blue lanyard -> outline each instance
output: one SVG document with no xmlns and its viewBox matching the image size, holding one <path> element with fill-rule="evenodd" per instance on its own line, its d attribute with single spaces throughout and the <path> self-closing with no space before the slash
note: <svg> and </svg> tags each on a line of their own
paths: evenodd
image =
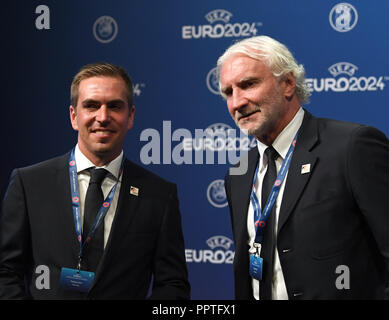
<svg viewBox="0 0 389 320">
<path fill-rule="evenodd" d="M 81 224 L 81 215 L 80 200 L 78 182 L 77 168 L 74 153 L 75 149 L 73 148 L 69 158 L 69 167 L 70 185 L 72 200 L 72 206 L 75 225 L 76 229 L 77 241 L 79 242 L 80 246 L 78 269 L 80 269 L 80 265 L 82 256 L 83 249 L 86 243 L 89 243 L 93 237 L 97 229 L 103 221 L 108 211 L 110 206 L 122 172 L 123 171 L 124 157 L 123 158 L 116 183 L 111 189 L 109 193 L 100 208 L 97 215 L 94 223 L 85 239 L 82 239 Z"/>
<path fill-rule="evenodd" d="M 282 184 L 288 171 L 290 165 L 291 159 L 295 146 L 297 140 L 298 132 L 297 132 L 290 146 L 286 156 L 283 162 L 280 170 L 275 181 L 265 205 L 262 211 L 261 210 L 259 202 L 255 192 L 255 186 L 257 178 L 259 167 L 259 161 L 256 169 L 253 181 L 252 190 L 250 198 L 253 206 L 254 212 L 254 225 L 256 233 L 255 242 L 259 244 L 263 242 L 264 229 L 266 225 L 267 220 L 271 212 L 280 190 Z"/>
</svg>

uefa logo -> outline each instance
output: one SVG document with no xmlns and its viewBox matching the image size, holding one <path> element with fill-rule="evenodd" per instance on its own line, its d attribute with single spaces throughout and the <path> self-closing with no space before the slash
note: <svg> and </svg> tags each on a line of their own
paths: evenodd
<svg viewBox="0 0 389 320">
<path fill-rule="evenodd" d="M 219 247 L 229 250 L 233 244 L 233 241 L 227 237 L 226 236 L 218 235 L 210 238 L 206 241 L 207 245 L 212 249 L 218 248 Z"/>
<path fill-rule="evenodd" d="M 262 22 L 230 22 L 233 15 L 231 12 L 223 9 L 215 9 L 205 15 L 205 19 L 207 20 L 207 24 L 186 25 L 182 26 L 182 39 L 200 39 L 209 38 L 214 39 L 225 38 L 246 37 L 255 36 L 258 32 L 258 28 L 263 26 Z"/>
<path fill-rule="evenodd" d="M 207 197 L 210 204 L 217 208 L 222 208 L 227 206 L 228 205 L 224 185 L 224 181 L 220 179 L 214 181 L 208 186 L 207 191 Z"/>
<path fill-rule="evenodd" d="M 214 10 L 205 15 L 205 17 L 210 24 L 211 22 L 211 24 L 217 21 L 221 21 L 227 23 L 228 23 L 233 15 L 229 12 L 223 9 L 218 9 Z"/>
<path fill-rule="evenodd" d="M 328 69 L 328 70 L 331 74 L 331 75 L 335 77 L 342 74 L 345 74 L 349 76 L 354 76 L 356 72 L 358 69 L 358 67 L 348 62 L 341 62 L 331 65 Z"/>
<path fill-rule="evenodd" d="M 217 67 L 215 67 L 208 72 L 206 79 L 206 83 L 208 88 L 212 93 L 216 95 L 220 95 L 219 88 L 218 72 Z"/>
<path fill-rule="evenodd" d="M 234 130 L 232 127 L 227 124 L 223 123 L 215 123 L 210 125 L 205 129 L 205 131 L 207 137 L 214 138 L 222 138 L 226 139 L 229 135 L 229 130 Z M 216 146 L 211 146 L 210 149 L 214 151 L 218 151 L 220 149 Z"/>
<path fill-rule="evenodd" d="M 232 249 L 233 241 L 227 237 L 222 235 L 216 235 L 206 240 L 206 244 L 208 245 L 209 249 L 185 249 L 185 257 L 187 263 L 198 263 L 223 264 L 233 264 L 234 256 L 235 253 Z"/>
<path fill-rule="evenodd" d="M 335 5 L 330 12 L 329 17 L 329 22 L 333 29 L 339 32 L 347 32 L 353 29 L 357 23 L 358 19 L 358 15 L 357 11 L 354 6 L 348 3 L 340 3 Z"/>
<path fill-rule="evenodd" d="M 383 91 L 386 85 L 385 82 L 389 80 L 389 76 L 365 75 L 361 76 L 357 75 L 358 67 L 352 63 L 343 61 L 331 65 L 328 70 L 332 77 L 320 78 L 307 78 L 306 83 L 311 92 L 344 92 L 348 91 L 352 92 L 360 91 L 358 92 L 373 91 Z"/>
<path fill-rule="evenodd" d="M 116 22 L 112 17 L 108 16 L 102 16 L 96 20 L 93 26 L 93 33 L 96 39 L 97 40 L 102 43 L 108 43 L 114 40 L 117 35 L 118 31 L 118 26 Z"/>
</svg>

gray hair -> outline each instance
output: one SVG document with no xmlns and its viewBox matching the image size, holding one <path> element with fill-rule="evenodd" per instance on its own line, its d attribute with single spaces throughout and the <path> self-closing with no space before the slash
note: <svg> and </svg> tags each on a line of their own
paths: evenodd
<svg viewBox="0 0 389 320">
<path fill-rule="evenodd" d="M 309 103 L 309 97 L 311 93 L 305 82 L 305 70 L 302 64 L 298 65 L 292 54 L 286 46 L 274 39 L 267 36 L 257 36 L 242 40 L 230 46 L 218 60 L 217 65 L 218 74 L 220 75 L 220 70 L 224 63 L 231 55 L 239 53 L 246 55 L 254 59 L 259 60 L 269 67 L 276 78 L 279 78 L 291 72 L 294 76 L 296 81 L 296 95 L 301 103 Z M 220 87 L 220 77 L 219 79 L 219 89 Z"/>
</svg>

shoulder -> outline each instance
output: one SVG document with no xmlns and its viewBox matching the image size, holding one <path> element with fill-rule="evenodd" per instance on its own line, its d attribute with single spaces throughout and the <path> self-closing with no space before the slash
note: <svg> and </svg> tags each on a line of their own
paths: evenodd
<svg viewBox="0 0 389 320">
<path fill-rule="evenodd" d="M 383 132 L 376 128 L 368 125 L 358 123 L 342 121 L 327 119 L 319 119 L 319 129 L 323 133 L 328 132 L 332 136 L 339 139 L 348 140 L 351 142 L 360 140 L 360 139 L 365 137 L 370 138 L 381 140 L 387 140 L 387 138 Z"/>
<path fill-rule="evenodd" d="M 303 130 L 307 128 L 311 129 L 313 127 L 317 126 L 319 133 L 339 133 L 352 132 L 358 128 L 366 126 L 365 125 L 358 123 L 351 122 L 332 119 L 328 118 L 324 118 L 316 117 L 310 114 L 307 110 L 305 113 L 303 122 L 302 127 Z"/>
<path fill-rule="evenodd" d="M 310 113 L 306 112 L 306 118 L 303 123 L 302 128 L 303 129 L 307 128 L 312 128 L 312 124 L 316 124 L 320 140 L 331 140 L 335 143 L 348 142 L 354 141 L 356 139 L 360 136 L 375 136 L 381 139 L 386 139 L 385 134 L 378 129 L 374 127 L 359 123 L 338 120 L 326 118 L 320 118 L 312 116 Z M 311 135 L 312 131 L 309 129 L 307 130 Z"/>
<path fill-rule="evenodd" d="M 358 123 L 343 121 L 333 119 L 325 118 L 316 118 L 318 123 L 319 130 L 323 131 L 326 130 L 330 130 L 334 132 L 352 132 L 359 129 L 360 128 L 365 127 L 367 126 L 359 123 Z"/>
<path fill-rule="evenodd" d="M 39 190 L 39 188 L 47 187 L 50 188 L 51 184 L 47 182 L 54 181 L 58 173 L 58 172 L 61 167 L 66 169 L 66 164 L 68 160 L 68 154 L 66 154 L 28 166 L 24 167 L 17 168 L 13 170 L 10 176 L 7 190 L 23 190 L 19 188 L 34 190 Z"/>
<path fill-rule="evenodd" d="M 66 153 L 66 154 L 59 156 L 28 166 L 15 169 L 14 171 L 17 171 L 23 174 L 28 174 L 26 175 L 35 174 L 41 174 L 48 171 L 62 169 L 65 167 L 69 158 L 69 153 Z"/>
</svg>

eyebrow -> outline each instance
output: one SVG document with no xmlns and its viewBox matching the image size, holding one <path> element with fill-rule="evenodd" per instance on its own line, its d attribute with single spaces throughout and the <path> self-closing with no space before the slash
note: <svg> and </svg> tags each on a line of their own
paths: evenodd
<svg viewBox="0 0 389 320">
<path fill-rule="evenodd" d="M 249 81 L 256 81 L 256 82 L 261 80 L 260 78 L 252 76 L 247 76 L 249 77 L 245 77 L 241 79 L 238 83 L 239 84 L 237 85 L 242 84 Z"/>
<path fill-rule="evenodd" d="M 107 105 L 118 105 L 125 106 L 126 104 L 126 102 L 120 99 L 116 99 L 116 100 L 109 101 L 108 100 Z"/>
<path fill-rule="evenodd" d="M 91 104 L 96 104 L 100 105 L 101 103 L 102 102 L 92 99 L 87 99 L 83 101 L 82 100 L 82 105 L 85 106 Z M 116 99 L 107 102 L 107 105 L 112 105 L 117 104 L 115 105 L 120 105 L 124 106 L 125 104 L 126 103 L 122 100 L 120 99 Z"/>
<path fill-rule="evenodd" d="M 83 103 L 81 103 L 83 106 L 91 104 L 100 104 L 100 102 L 92 99 L 87 99 L 81 102 Z"/>
<path fill-rule="evenodd" d="M 253 81 L 256 82 L 258 82 L 262 79 L 257 77 L 252 76 L 248 76 L 243 78 L 238 81 L 237 85 L 240 86 L 247 82 Z M 226 86 L 228 87 L 222 87 L 220 91 L 224 94 L 226 94 L 226 90 L 227 91 L 231 89 L 231 86 Z"/>
</svg>

